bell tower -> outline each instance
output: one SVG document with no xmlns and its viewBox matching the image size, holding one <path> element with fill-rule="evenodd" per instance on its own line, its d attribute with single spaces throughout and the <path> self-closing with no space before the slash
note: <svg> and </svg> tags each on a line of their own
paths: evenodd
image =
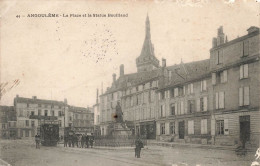
<svg viewBox="0 0 260 166">
<path fill-rule="evenodd" d="M 159 60 L 155 57 L 154 52 L 154 47 L 151 41 L 150 26 L 149 16 L 147 14 L 145 25 L 145 37 L 143 45 L 140 56 L 136 59 L 137 72 L 151 71 L 152 70 L 159 67 Z"/>
</svg>

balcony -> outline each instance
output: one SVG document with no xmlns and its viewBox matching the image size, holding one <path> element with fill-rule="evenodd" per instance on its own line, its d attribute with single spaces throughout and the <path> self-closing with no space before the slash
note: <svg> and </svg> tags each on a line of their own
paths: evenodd
<svg viewBox="0 0 260 166">
<path fill-rule="evenodd" d="M 40 119 L 47 120 L 57 120 L 59 119 L 55 116 L 43 116 L 35 115 L 31 115 L 30 114 L 29 119 L 35 119 L 42 120 Z"/>
</svg>

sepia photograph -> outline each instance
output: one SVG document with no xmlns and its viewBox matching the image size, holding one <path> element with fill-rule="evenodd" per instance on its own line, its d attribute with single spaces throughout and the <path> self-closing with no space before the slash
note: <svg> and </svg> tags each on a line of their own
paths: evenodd
<svg viewBox="0 0 260 166">
<path fill-rule="evenodd" d="M 260 166 L 260 37 L 259 33 L 260 23 L 260 0 L 112 0 L 108 1 L 102 0 L 0 0 L 0 166 Z"/>
</svg>

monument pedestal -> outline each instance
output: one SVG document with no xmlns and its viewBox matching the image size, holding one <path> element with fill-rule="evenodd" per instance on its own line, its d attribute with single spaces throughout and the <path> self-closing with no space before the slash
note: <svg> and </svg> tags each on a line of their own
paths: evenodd
<svg viewBox="0 0 260 166">
<path fill-rule="evenodd" d="M 130 136 L 132 132 L 131 131 L 125 124 L 119 123 L 118 122 L 114 124 L 114 129 L 112 133 L 112 134 L 115 138 L 118 137 L 125 137 Z"/>
</svg>

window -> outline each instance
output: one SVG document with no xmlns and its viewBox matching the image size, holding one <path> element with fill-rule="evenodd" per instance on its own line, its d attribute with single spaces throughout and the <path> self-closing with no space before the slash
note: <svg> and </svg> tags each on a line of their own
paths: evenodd
<svg viewBox="0 0 260 166">
<path fill-rule="evenodd" d="M 162 100 L 166 98 L 164 97 L 166 97 L 164 92 L 161 92 L 161 98 Z M 166 92 L 166 91 L 165 90 L 165 92 Z"/>
<path fill-rule="evenodd" d="M 193 92 L 193 84 L 191 83 L 192 84 L 188 84 L 188 87 L 187 94 L 192 94 Z"/>
<path fill-rule="evenodd" d="M 29 107 L 29 103 L 27 103 L 27 107 Z"/>
<path fill-rule="evenodd" d="M 241 65 L 240 68 L 240 79 L 248 78 L 248 68 L 249 68 L 248 64 L 243 64 L 245 65 Z"/>
<path fill-rule="evenodd" d="M 45 110 L 44 112 L 44 116 L 48 116 L 48 110 Z"/>
<path fill-rule="evenodd" d="M 178 92 L 178 88 L 174 88 L 174 97 L 175 97 L 179 96 Z"/>
<path fill-rule="evenodd" d="M 192 120 L 190 121 L 188 121 L 188 134 L 194 134 L 194 121 Z"/>
<path fill-rule="evenodd" d="M 2 129 L 5 129 L 5 124 L 2 124 Z"/>
<path fill-rule="evenodd" d="M 41 104 L 38 104 L 38 107 L 41 107 Z"/>
<path fill-rule="evenodd" d="M 223 50 L 219 50 L 216 52 L 217 56 L 216 54 L 216 58 L 215 61 L 216 59 L 215 64 L 217 65 L 223 63 Z"/>
<path fill-rule="evenodd" d="M 216 100 L 216 109 L 223 109 L 225 106 L 225 93 L 223 92 L 217 92 L 216 95 L 215 99 L 216 98 L 215 102 Z"/>
<path fill-rule="evenodd" d="M 184 109 L 184 102 L 182 100 L 180 103 L 180 114 L 185 114 Z"/>
<path fill-rule="evenodd" d="M 212 85 L 216 85 L 216 73 L 212 73 Z"/>
<path fill-rule="evenodd" d="M 224 120 L 217 120 L 216 123 L 217 135 L 224 135 Z"/>
<path fill-rule="evenodd" d="M 31 115 L 34 116 L 34 111 L 31 111 Z"/>
<path fill-rule="evenodd" d="M 161 123 L 160 126 L 160 131 L 161 135 L 164 135 L 165 133 L 165 123 Z"/>
<path fill-rule="evenodd" d="M 35 121 L 31 121 L 31 126 L 34 127 L 35 125 Z"/>
<path fill-rule="evenodd" d="M 160 116 L 163 117 L 165 116 L 165 106 L 163 105 L 161 105 L 160 110 Z"/>
<path fill-rule="evenodd" d="M 62 111 L 59 111 L 58 114 L 58 116 L 62 116 Z"/>
<path fill-rule="evenodd" d="M 245 106 L 249 105 L 250 100 L 249 97 L 249 87 L 243 87 L 239 88 L 239 106 Z"/>
<path fill-rule="evenodd" d="M 192 113 L 195 112 L 195 104 L 194 100 L 188 100 L 187 105 L 188 103 L 187 109 L 188 107 L 188 113 Z"/>
<path fill-rule="evenodd" d="M 39 108 L 38 112 L 38 116 L 41 116 L 41 110 Z"/>
<path fill-rule="evenodd" d="M 55 115 L 54 110 L 51 110 L 51 116 L 54 116 Z"/>
<path fill-rule="evenodd" d="M 201 81 L 201 92 L 204 91 L 208 90 L 207 89 L 207 84 L 206 80 L 202 80 L 204 81 Z"/>
<path fill-rule="evenodd" d="M 175 110 L 176 112 L 175 108 L 175 104 L 171 104 L 171 115 L 175 115 Z"/>
<path fill-rule="evenodd" d="M 223 70 L 225 71 L 220 72 L 220 83 L 224 83 L 227 82 L 227 70 Z"/>
<path fill-rule="evenodd" d="M 207 111 L 207 96 L 206 96 L 199 98 L 197 101 L 197 112 L 203 111 Z"/>
<path fill-rule="evenodd" d="M 243 44 L 243 56 L 248 56 L 249 54 L 249 41 L 244 41 Z"/>
<path fill-rule="evenodd" d="M 170 122 L 170 134 L 175 134 L 175 123 L 174 122 Z"/>
<path fill-rule="evenodd" d="M 24 121 L 26 122 L 26 126 L 29 126 L 29 120 Z"/>
<path fill-rule="evenodd" d="M 62 127 L 62 122 L 63 121 L 59 120 L 59 127 Z"/>
<path fill-rule="evenodd" d="M 29 130 L 25 130 L 25 137 L 29 137 Z"/>
<path fill-rule="evenodd" d="M 207 119 L 202 119 L 201 122 L 201 134 L 207 134 Z"/>
</svg>

